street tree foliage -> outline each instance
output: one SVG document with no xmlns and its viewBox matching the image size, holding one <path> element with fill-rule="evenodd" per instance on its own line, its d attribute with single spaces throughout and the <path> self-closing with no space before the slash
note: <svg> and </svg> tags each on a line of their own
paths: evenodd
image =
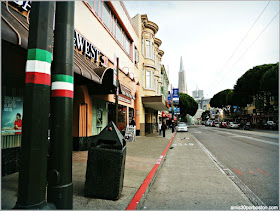
<svg viewBox="0 0 280 211">
<path fill-rule="evenodd" d="M 233 90 L 231 89 L 227 89 L 222 91 L 221 91 L 213 96 L 210 101 L 210 106 L 212 107 L 219 108 L 223 109 L 226 115 L 231 115 L 233 108 L 232 110 L 232 106 L 233 100 L 232 102 Z"/>
<path fill-rule="evenodd" d="M 267 95 L 271 95 L 273 92 L 273 95 L 278 96 L 278 73 L 279 63 L 274 64 L 266 64 L 255 67 L 249 70 L 238 79 L 236 84 L 234 87 L 234 92 L 232 98 L 233 102 L 240 107 L 246 107 L 246 105 L 252 103 L 255 97 L 256 103 L 256 107 L 262 106 Z M 276 75 L 277 73 L 277 77 L 275 77 Z"/>
<path fill-rule="evenodd" d="M 202 121 L 206 121 L 208 118 L 206 117 L 209 117 L 210 113 L 210 112 L 211 111 L 207 110 L 203 112 L 201 116 Z"/>
<path fill-rule="evenodd" d="M 179 100 L 180 112 L 180 116 L 183 118 L 185 118 L 187 114 L 194 116 L 198 108 L 198 104 L 192 97 L 187 94 L 181 93 L 179 93 Z"/>
</svg>

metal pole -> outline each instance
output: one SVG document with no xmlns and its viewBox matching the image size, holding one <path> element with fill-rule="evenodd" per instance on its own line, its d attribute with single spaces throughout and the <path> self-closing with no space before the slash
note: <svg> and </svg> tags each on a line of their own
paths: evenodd
<svg viewBox="0 0 280 211">
<path fill-rule="evenodd" d="M 174 108 L 173 99 L 173 92 L 172 83 L 171 86 L 171 100 L 172 114 L 172 133 L 174 133 L 174 111 L 173 106 Z"/>
<path fill-rule="evenodd" d="M 117 58 L 117 77 L 116 84 L 117 86 L 115 100 L 115 104 L 116 108 L 115 106 L 116 110 L 115 110 L 116 112 L 116 121 L 115 123 L 117 127 L 118 125 L 117 126 L 118 120 L 118 103 L 119 87 L 119 58 Z"/>
<path fill-rule="evenodd" d="M 48 165 L 48 185 L 47 198 L 48 202 L 54 203 L 57 209 L 73 209 L 73 195 L 72 172 L 72 158 L 73 142 L 72 138 L 73 126 L 73 98 L 74 80 L 73 76 L 74 44 L 74 1 L 69 1 L 67 2 L 56 2 L 55 30 L 54 45 L 54 56 L 52 64 L 51 109 L 51 142 L 50 157 Z"/>
<path fill-rule="evenodd" d="M 54 2 L 33 2 L 30 17 L 30 22 L 27 57 L 26 68 L 24 99 L 22 136 L 21 151 L 21 161 L 19 173 L 18 190 L 18 198 L 14 209 L 53 209 L 56 207 L 47 204 L 46 199 L 47 169 L 47 152 L 48 146 L 47 142 L 48 138 L 48 121 L 50 96 L 51 72 L 50 70 L 52 55 L 53 26 Z"/>
</svg>

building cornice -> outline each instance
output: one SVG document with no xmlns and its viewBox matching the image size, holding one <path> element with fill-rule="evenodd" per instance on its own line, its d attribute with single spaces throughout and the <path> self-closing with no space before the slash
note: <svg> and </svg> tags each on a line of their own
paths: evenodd
<svg viewBox="0 0 280 211">
<path fill-rule="evenodd" d="M 159 48 L 160 46 L 162 43 L 162 42 L 159 38 L 155 38 L 154 41 L 155 44 L 158 45 Z"/>
<path fill-rule="evenodd" d="M 159 49 L 159 50 L 158 54 L 162 57 L 164 55 L 164 51 Z"/>
<path fill-rule="evenodd" d="M 159 29 L 158 25 L 155 23 L 151 21 L 149 21 L 147 15 L 145 14 L 146 15 L 141 15 L 141 19 L 143 23 L 145 28 L 149 28 L 149 29 L 153 30 L 154 34 L 156 34 Z"/>
</svg>

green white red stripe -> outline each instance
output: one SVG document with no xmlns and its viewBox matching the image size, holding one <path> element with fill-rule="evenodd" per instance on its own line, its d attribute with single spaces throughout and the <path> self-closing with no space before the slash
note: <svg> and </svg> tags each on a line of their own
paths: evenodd
<svg viewBox="0 0 280 211">
<path fill-rule="evenodd" d="M 52 76 L 51 94 L 52 97 L 66 97 L 73 98 L 73 92 L 74 88 L 73 83 L 73 76 L 61 74 L 56 74 Z"/>
<path fill-rule="evenodd" d="M 28 49 L 27 61 L 26 66 L 26 78 L 25 83 L 37 84 L 41 84 L 50 86 L 51 82 L 51 65 L 52 53 L 46 50 L 40 49 L 35 49 L 37 48 L 33 49 Z"/>
</svg>

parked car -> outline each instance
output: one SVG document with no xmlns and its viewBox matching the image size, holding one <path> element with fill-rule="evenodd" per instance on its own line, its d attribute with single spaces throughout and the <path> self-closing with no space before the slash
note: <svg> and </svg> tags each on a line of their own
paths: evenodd
<svg viewBox="0 0 280 211">
<path fill-rule="evenodd" d="M 188 128 L 186 124 L 184 123 L 179 123 L 177 127 L 177 131 L 179 132 L 180 131 L 188 132 Z"/>
<path fill-rule="evenodd" d="M 267 129 L 273 129 L 277 128 L 277 124 L 275 123 L 273 122 L 275 121 L 268 121 L 264 124 L 264 128 Z"/>
<path fill-rule="evenodd" d="M 251 123 L 249 122 L 245 122 L 247 123 L 243 126 L 243 130 L 251 130 Z"/>
<path fill-rule="evenodd" d="M 218 121 L 211 121 L 213 122 L 210 124 L 211 127 L 215 127 L 216 124 L 218 124 Z"/>
<path fill-rule="evenodd" d="M 225 122 L 221 122 L 219 125 L 220 128 L 226 128 L 227 127 L 227 123 Z"/>
<path fill-rule="evenodd" d="M 239 128 L 239 124 L 236 122 L 229 122 L 229 125 L 228 123 L 227 128 Z"/>
<path fill-rule="evenodd" d="M 210 126 L 210 124 L 214 121 L 210 120 L 207 120 L 205 124 L 205 126 Z"/>
</svg>

